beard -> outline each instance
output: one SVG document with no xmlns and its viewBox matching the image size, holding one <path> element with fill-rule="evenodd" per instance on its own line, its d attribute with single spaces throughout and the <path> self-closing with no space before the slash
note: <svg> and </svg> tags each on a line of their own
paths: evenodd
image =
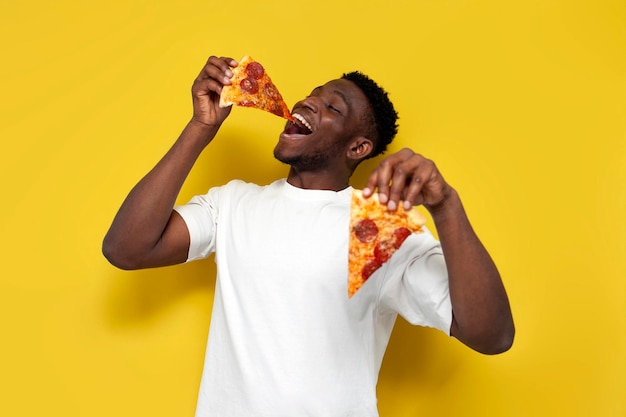
<svg viewBox="0 0 626 417">
<path fill-rule="evenodd" d="M 308 171 L 317 169 L 326 166 L 329 159 L 328 154 L 318 152 L 306 155 L 297 155 L 289 156 L 281 155 L 275 148 L 274 153 L 274 157 L 279 161 L 295 168 L 301 171 Z"/>
<path fill-rule="evenodd" d="M 330 165 L 330 161 L 343 152 L 343 148 L 342 144 L 336 143 L 325 149 L 315 149 L 305 153 L 290 155 L 283 154 L 280 150 L 280 145 L 277 145 L 274 149 L 274 156 L 277 160 L 294 168 L 300 171 L 312 171 L 326 168 Z"/>
</svg>

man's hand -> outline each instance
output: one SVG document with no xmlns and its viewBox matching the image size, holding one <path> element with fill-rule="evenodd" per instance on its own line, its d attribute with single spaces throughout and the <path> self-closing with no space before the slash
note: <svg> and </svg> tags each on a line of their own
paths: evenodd
<svg viewBox="0 0 626 417">
<path fill-rule="evenodd" d="M 233 74 L 230 68 L 239 65 L 233 58 L 211 56 L 194 82 L 192 89 L 193 105 L 193 121 L 212 127 L 219 127 L 231 111 L 231 107 L 223 108 L 219 107 L 219 100 L 223 85 L 231 84 L 230 80 Z"/>
<path fill-rule="evenodd" d="M 409 209 L 415 205 L 423 205 L 430 211 L 434 210 L 443 204 L 454 191 L 443 178 L 433 162 L 407 148 L 405 148 L 383 159 L 380 164 L 371 174 L 363 191 L 364 197 L 369 197 L 377 188 L 380 200 L 384 205 L 386 203 L 389 210 L 396 210 L 401 201 L 405 209 Z"/>
</svg>

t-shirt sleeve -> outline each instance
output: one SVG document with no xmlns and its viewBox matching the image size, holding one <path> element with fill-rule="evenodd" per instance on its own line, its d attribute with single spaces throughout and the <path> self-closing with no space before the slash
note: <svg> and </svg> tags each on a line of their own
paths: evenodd
<svg viewBox="0 0 626 417">
<path fill-rule="evenodd" d="M 440 244 L 425 227 L 424 233 L 410 235 L 380 271 L 383 275 L 379 291 L 379 307 L 381 312 L 393 311 L 399 314 L 412 324 L 436 328 L 449 335 L 452 318 L 452 310 L 449 293 L 448 274 Z"/>
<path fill-rule="evenodd" d="M 215 240 L 217 220 L 217 209 L 213 197 L 215 193 L 211 190 L 208 194 L 194 197 L 185 205 L 176 206 L 174 210 L 180 214 L 187 226 L 190 237 L 190 245 L 187 260 L 187 262 L 205 258 L 215 251 Z"/>
</svg>

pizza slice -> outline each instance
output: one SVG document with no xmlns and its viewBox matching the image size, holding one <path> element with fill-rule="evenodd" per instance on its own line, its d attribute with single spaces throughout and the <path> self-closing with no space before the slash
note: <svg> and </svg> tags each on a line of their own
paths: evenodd
<svg viewBox="0 0 626 417">
<path fill-rule="evenodd" d="M 220 107 L 226 107 L 230 105 L 235 105 L 245 107 L 251 107 L 267 111 L 276 115 L 287 119 L 293 121 L 293 119 L 288 108 L 281 95 L 261 64 L 249 56 L 244 56 L 239 62 L 237 67 L 232 68 L 233 76 L 231 79 L 231 84 L 223 86 L 220 98 Z"/>
<path fill-rule="evenodd" d="M 389 211 L 385 205 L 381 204 L 376 193 L 367 199 L 362 196 L 362 191 L 354 189 L 352 193 L 350 216 L 348 295 L 352 297 L 374 272 L 383 265 L 412 233 L 423 233 L 422 227 L 425 223 L 425 218 L 417 209 L 406 210 L 401 206 L 395 211 Z"/>
</svg>

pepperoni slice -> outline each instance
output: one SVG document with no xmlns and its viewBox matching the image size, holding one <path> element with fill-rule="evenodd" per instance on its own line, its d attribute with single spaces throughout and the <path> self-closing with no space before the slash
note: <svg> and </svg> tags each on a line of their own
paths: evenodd
<svg viewBox="0 0 626 417">
<path fill-rule="evenodd" d="M 271 107 L 270 108 L 270 112 L 281 117 L 285 116 L 284 115 L 283 108 L 279 103 L 272 103 Z"/>
<path fill-rule="evenodd" d="M 396 248 L 395 243 L 395 239 L 389 239 L 380 241 L 375 247 L 374 250 L 374 255 L 376 260 L 381 264 L 385 263 L 391 256 L 395 252 Z"/>
<path fill-rule="evenodd" d="M 365 264 L 362 271 L 361 275 L 364 281 L 366 281 L 375 271 L 381 267 L 381 263 L 374 259 L 372 259 Z"/>
<path fill-rule="evenodd" d="M 271 83 L 266 83 L 264 86 L 264 91 L 267 96 L 271 99 L 273 100 L 277 100 L 281 98 L 281 97 L 276 87 Z"/>
<path fill-rule="evenodd" d="M 412 233 L 409 229 L 405 227 L 400 227 L 402 228 L 397 228 L 393 233 L 394 244 L 395 248 L 399 248 L 407 237 L 411 235 Z"/>
<path fill-rule="evenodd" d="M 256 62 L 250 62 L 246 67 L 245 71 L 248 76 L 252 78 L 257 80 L 262 78 L 264 74 L 264 69 L 262 65 L 260 63 Z"/>
<path fill-rule="evenodd" d="M 368 243 L 374 240 L 378 234 L 378 228 L 373 220 L 366 218 L 358 222 L 354 227 L 354 232 L 357 239 L 364 243 Z"/>
<path fill-rule="evenodd" d="M 252 78 L 244 78 L 240 83 L 241 89 L 246 92 L 250 94 L 256 94 L 258 91 L 258 84 L 256 80 Z"/>
</svg>

